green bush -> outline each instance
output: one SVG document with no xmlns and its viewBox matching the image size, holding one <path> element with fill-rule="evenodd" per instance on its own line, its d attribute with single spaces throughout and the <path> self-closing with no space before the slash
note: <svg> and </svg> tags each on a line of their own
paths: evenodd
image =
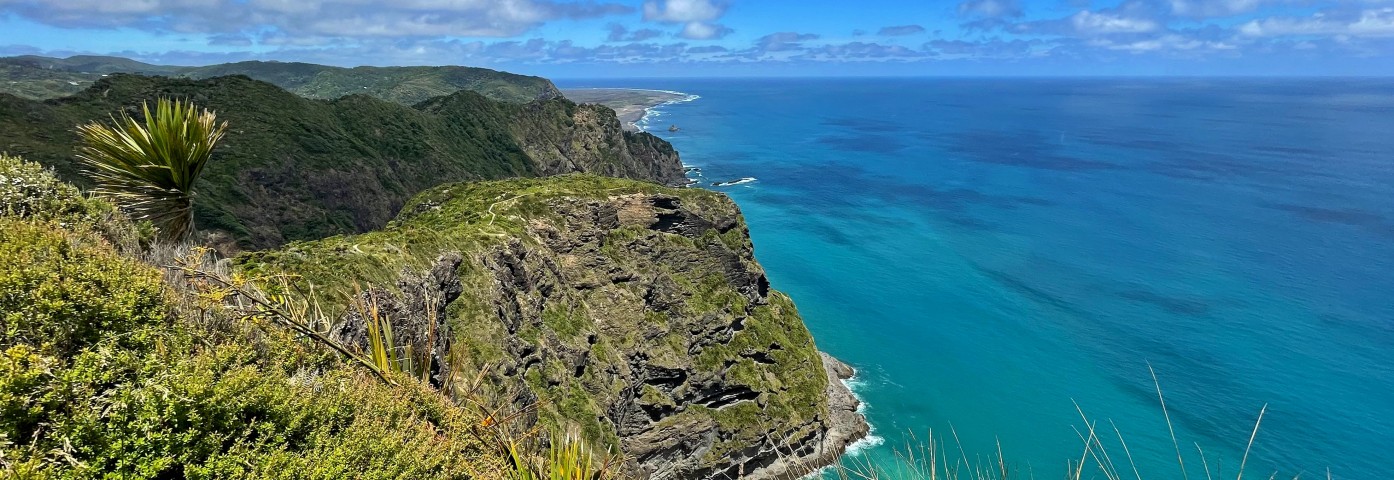
<svg viewBox="0 0 1394 480">
<path fill-rule="evenodd" d="M 0 347 L 28 345 L 44 353 L 67 357 L 95 344 L 100 338 L 128 334 L 140 327 L 167 323 L 168 307 L 160 272 L 152 267 L 121 257 L 108 246 L 80 235 L 23 220 L 0 218 Z"/>
<path fill-rule="evenodd" d="M 103 200 L 86 197 L 75 187 L 58 179 L 53 172 L 38 164 L 0 153 L 0 215 L 57 223 L 68 229 L 93 231 L 119 247 L 124 248 L 134 247 L 140 240 L 142 235 L 126 216 L 111 204 Z"/>
<path fill-rule="evenodd" d="M 181 294 L 167 287 L 157 269 L 119 255 L 105 242 L 44 223 L 0 217 L 0 313 L 4 321 L 0 339 L 0 478 L 475 478 L 502 471 L 501 457 L 480 443 L 478 414 L 459 408 L 425 385 L 409 381 L 392 387 L 289 332 L 236 322 L 221 342 L 211 340 L 185 319 L 170 317 Z"/>
<path fill-rule="evenodd" d="M 493 472 L 501 468 L 471 433 L 472 417 L 423 385 L 385 386 L 361 370 L 326 364 L 320 374 L 308 369 L 289 374 L 283 369 L 297 362 L 268 359 L 251 344 L 224 344 L 211 348 L 194 348 L 188 337 L 171 332 L 161 338 L 164 349 L 95 348 L 78 355 L 66 369 L 20 345 L 0 355 L 0 438 L 15 447 L 5 454 L 21 465 L 43 459 L 40 478 L 470 478 L 470 471 Z"/>
</svg>

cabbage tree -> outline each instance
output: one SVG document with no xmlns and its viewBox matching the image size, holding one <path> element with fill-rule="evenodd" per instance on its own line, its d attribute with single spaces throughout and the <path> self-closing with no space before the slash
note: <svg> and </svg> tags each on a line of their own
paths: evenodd
<svg viewBox="0 0 1394 480">
<path fill-rule="evenodd" d="M 89 175 L 96 184 L 95 194 L 106 197 L 123 208 L 136 220 L 148 220 L 159 229 L 161 238 L 168 241 L 180 241 L 192 234 L 194 185 L 210 158 L 214 148 L 226 132 L 227 122 L 218 123 L 214 112 L 205 109 L 201 111 L 191 102 L 159 98 L 153 111 L 147 103 L 142 105 L 144 121 L 139 121 L 124 112 L 111 118 L 111 123 L 93 122 L 77 127 L 83 144 L 79 148 L 78 158 L 84 163 Z"/>
</svg>

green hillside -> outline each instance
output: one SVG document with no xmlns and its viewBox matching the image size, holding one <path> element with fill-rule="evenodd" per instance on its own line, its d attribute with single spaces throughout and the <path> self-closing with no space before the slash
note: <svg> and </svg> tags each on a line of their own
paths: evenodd
<svg viewBox="0 0 1394 480">
<path fill-rule="evenodd" d="M 496 100 L 524 103 L 529 101 L 559 97 L 560 93 L 550 81 L 544 78 L 518 75 L 480 68 L 454 66 L 434 67 L 367 67 L 345 68 L 299 63 L 265 62 L 241 62 L 182 70 L 179 75 L 194 78 L 205 78 L 229 75 L 242 75 L 275 84 L 294 93 L 311 98 L 331 99 L 354 94 L 364 94 L 406 105 L 413 105 L 430 98 L 449 94 L 461 90 L 471 90 Z"/>
<path fill-rule="evenodd" d="M 431 113 L 362 94 L 331 100 L 310 100 L 267 83 L 240 76 L 195 80 L 114 74 L 74 96 L 41 102 L 0 93 L 0 149 L 53 167 L 62 178 L 83 185 L 73 154 L 77 139 L 73 126 L 106 117 L 123 108 L 133 113 L 142 101 L 159 97 L 187 98 L 216 112 L 233 126 L 197 186 L 196 227 L 218 233 L 214 241 L 226 246 L 267 247 L 295 240 L 366 231 L 384 225 L 413 194 L 444 182 L 591 171 L 664 183 L 681 182 L 681 164 L 670 146 L 655 137 L 621 133 L 613 112 L 597 117 L 595 107 L 576 105 L 564 99 L 547 100 L 531 106 L 494 101 L 472 91 L 461 91 L 433 104 Z M 542 125 L 555 129 L 545 142 L 520 136 L 515 125 Z M 529 155 L 528 150 L 550 152 L 545 164 Z M 571 120 L 566 112 L 585 117 Z M 588 148 L 570 148 L 579 142 Z"/>
<path fill-rule="evenodd" d="M 451 94 L 460 90 L 472 90 L 494 100 L 523 103 L 535 100 L 561 97 L 560 93 L 549 80 L 539 77 L 519 75 L 480 68 L 453 66 L 425 67 L 366 67 L 346 68 L 295 62 L 271 62 L 251 61 L 194 67 L 153 65 L 119 57 L 91 56 L 76 56 L 64 59 L 36 56 L 0 57 L 0 92 L 30 99 L 49 99 L 75 94 L 106 75 L 117 73 L 132 73 L 201 79 L 232 75 L 243 75 L 273 84 L 302 96 L 319 99 L 333 99 L 349 95 L 364 94 L 409 106 L 433 97 Z"/>
</svg>

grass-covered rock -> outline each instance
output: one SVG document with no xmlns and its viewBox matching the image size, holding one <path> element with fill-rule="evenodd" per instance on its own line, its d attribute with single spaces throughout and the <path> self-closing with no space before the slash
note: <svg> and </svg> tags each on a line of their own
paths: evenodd
<svg viewBox="0 0 1394 480">
<path fill-rule="evenodd" d="M 794 473 L 800 461 L 824 461 L 846 443 L 828 443 L 830 430 L 845 429 L 854 441 L 862 419 L 850 413 L 837 425 L 827 396 L 831 383 L 811 337 L 788 297 L 771 289 L 757 262 L 739 210 L 726 196 L 709 191 L 666 188 L 647 183 L 585 175 L 443 185 L 417 195 L 386 228 L 364 234 L 293 243 L 279 250 L 243 254 L 234 260 L 242 273 L 254 276 L 290 274 L 300 282 L 301 292 L 313 285 L 331 316 L 355 316 L 344 298 L 364 296 L 363 285 L 383 289 L 370 300 L 394 316 L 398 338 L 421 338 L 419 314 L 403 305 L 438 305 L 438 334 L 449 337 L 450 368 L 467 377 L 486 370 L 486 382 L 523 405 L 537 404 L 542 424 L 577 428 L 592 441 L 624 452 L 631 473 L 641 478 L 767 478 Z"/>
</svg>

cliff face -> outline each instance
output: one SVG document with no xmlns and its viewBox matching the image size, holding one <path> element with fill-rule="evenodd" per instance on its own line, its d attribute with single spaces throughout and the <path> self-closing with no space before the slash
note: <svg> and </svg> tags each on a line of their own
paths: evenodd
<svg viewBox="0 0 1394 480">
<path fill-rule="evenodd" d="M 857 403 L 837 378 L 850 375 L 850 369 L 819 354 L 788 297 L 772 289 L 757 262 L 739 209 L 726 197 L 709 191 L 667 189 L 650 184 L 582 175 L 439 186 L 416 197 L 386 229 L 365 234 L 292 244 L 284 250 L 246 254 L 235 261 L 247 275 L 293 273 L 322 292 L 352 292 L 353 284 L 367 284 L 402 340 L 419 352 L 432 352 L 437 385 L 484 371 L 488 383 L 521 406 L 540 405 L 537 422 L 578 427 L 588 438 L 624 452 L 627 470 L 638 478 L 790 478 L 833 460 L 847 444 L 867 433 L 863 418 L 854 412 Z M 349 342 L 361 342 L 362 320 L 347 312 L 336 334 Z"/>
<path fill-rule="evenodd" d="M 625 131 L 614 110 L 597 104 L 576 104 L 565 100 L 550 102 L 536 102 L 522 108 L 512 130 L 530 157 L 535 160 L 544 174 L 583 172 L 623 178 L 650 178 L 669 185 L 680 185 L 686 180 L 677 152 L 665 141 L 650 134 Z"/>
<path fill-rule="evenodd" d="M 563 98 L 543 100 L 527 105 L 495 101 L 473 91 L 462 91 L 411 107 L 360 94 L 332 100 L 311 100 L 246 76 L 196 80 L 113 75 L 72 97 L 41 102 L 0 94 L 0 148 L 52 167 L 66 180 L 85 185 L 73 155 L 77 139 L 73 127 L 124 110 L 137 115 L 140 102 L 158 97 L 188 98 L 216 112 L 232 126 L 197 185 L 196 222 L 201 230 L 218 232 L 221 244 L 243 248 L 267 248 L 293 241 L 366 231 L 383 226 L 415 192 L 446 182 L 577 172 L 596 172 L 662 183 L 681 182 L 681 163 L 669 144 L 658 139 L 619 135 L 620 126 L 608 110 L 595 112 L 583 122 L 552 113 L 583 110 Z M 543 138 L 530 132 L 546 132 Z"/>
</svg>

